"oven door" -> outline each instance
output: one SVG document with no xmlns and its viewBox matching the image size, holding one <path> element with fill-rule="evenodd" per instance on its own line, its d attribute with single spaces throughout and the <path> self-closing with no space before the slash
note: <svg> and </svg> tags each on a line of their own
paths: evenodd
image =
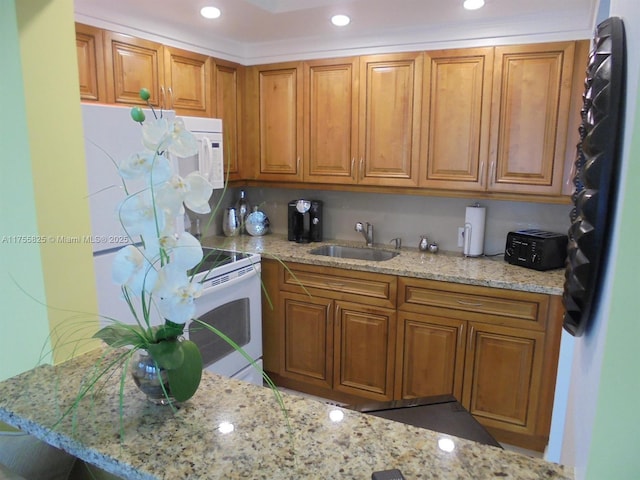
<svg viewBox="0 0 640 480">
<path fill-rule="evenodd" d="M 196 299 L 196 318 L 217 329 L 236 343 L 252 361 L 257 362 L 262 356 L 261 296 L 260 263 L 255 263 L 241 269 L 242 273 L 238 275 L 226 274 L 206 280 L 201 296 Z M 230 377 L 234 376 L 252 363 L 220 336 L 195 322 L 190 322 L 185 330 L 186 336 L 197 344 L 202 355 L 205 370 Z"/>
</svg>

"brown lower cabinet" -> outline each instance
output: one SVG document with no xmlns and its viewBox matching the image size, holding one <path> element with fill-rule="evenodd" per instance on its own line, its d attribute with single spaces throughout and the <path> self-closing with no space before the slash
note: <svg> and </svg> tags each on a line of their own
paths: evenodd
<svg viewBox="0 0 640 480">
<path fill-rule="evenodd" d="M 394 365 L 396 342 L 396 277 L 385 275 L 288 263 L 286 268 L 276 262 L 265 260 L 263 264 L 263 281 L 273 306 L 265 299 L 263 303 L 263 315 L 265 346 L 265 367 L 277 384 L 344 402 L 357 402 L 363 399 L 384 401 L 394 399 Z"/>
<path fill-rule="evenodd" d="M 266 299 L 263 305 L 265 369 L 277 384 L 341 402 L 360 403 L 370 400 L 392 400 L 451 393 L 501 442 L 543 452 L 548 441 L 562 321 L 562 308 L 559 296 L 482 287 L 287 262 L 286 268 L 276 261 L 263 260 L 263 280 L 273 308 Z"/>
</svg>

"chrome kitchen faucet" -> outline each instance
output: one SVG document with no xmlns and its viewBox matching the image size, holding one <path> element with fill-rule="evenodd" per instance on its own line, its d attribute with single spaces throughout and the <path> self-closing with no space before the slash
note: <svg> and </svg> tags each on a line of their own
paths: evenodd
<svg viewBox="0 0 640 480">
<path fill-rule="evenodd" d="M 366 221 L 366 231 L 365 226 L 362 222 L 356 222 L 355 226 L 355 230 L 363 235 L 366 241 L 367 246 L 373 246 L 374 238 L 373 225 Z"/>
</svg>

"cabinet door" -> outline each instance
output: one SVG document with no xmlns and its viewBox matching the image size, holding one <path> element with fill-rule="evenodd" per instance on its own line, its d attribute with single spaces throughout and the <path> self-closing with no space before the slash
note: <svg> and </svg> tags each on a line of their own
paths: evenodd
<svg viewBox="0 0 640 480">
<path fill-rule="evenodd" d="M 76 23 L 75 27 L 76 35 L 76 44 L 80 90 L 80 96 L 82 101 L 87 101 L 106 102 L 106 80 L 104 66 L 104 60 L 102 30 L 98 28 L 86 25 Z"/>
<path fill-rule="evenodd" d="M 384 401 L 393 399 L 393 391 L 395 352 L 395 338 L 396 330 L 394 310 L 336 301 L 334 353 L 334 389 L 343 392 L 367 398 Z"/>
<path fill-rule="evenodd" d="M 166 107 L 163 79 L 164 65 L 163 48 L 161 44 L 113 32 L 105 31 L 105 57 L 107 77 L 107 98 L 109 103 L 147 105 L 138 95 L 141 88 L 147 88 L 150 93 L 149 103 L 155 107 Z"/>
<path fill-rule="evenodd" d="M 281 292 L 281 307 L 284 317 L 281 366 L 282 364 L 282 376 L 322 387 L 331 388 L 332 384 L 333 336 L 333 300 Z"/>
<path fill-rule="evenodd" d="M 360 184 L 395 186 L 418 186 L 418 180 L 422 70 L 423 53 L 407 53 L 403 54 L 377 55 L 360 57 L 360 109 L 358 178 Z"/>
<path fill-rule="evenodd" d="M 410 398 L 435 395 L 451 394 L 458 399 L 462 398 L 462 385 L 465 349 L 465 322 L 461 320 L 449 319 L 441 317 L 404 312 L 400 312 L 398 322 L 396 369 L 396 398 Z"/>
<path fill-rule="evenodd" d="M 562 187 L 562 175 L 567 136 L 567 129 L 571 92 L 573 61 L 575 45 L 573 41 L 549 44 L 495 47 L 493 106 L 491 121 L 491 142 L 489 190 L 539 194 L 560 194 Z"/>
<path fill-rule="evenodd" d="M 265 66 L 252 67 L 249 82 L 254 104 L 249 117 L 254 117 L 255 127 L 249 139 L 253 144 L 253 161 L 257 164 L 256 178 L 263 180 L 284 181 L 302 181 L 302 141 L 303 133 L 302 110 L 302 70 L 299 63 L 294 64 L 276 64 Z"/>
<path fill-rule="evenodd" d="M 241 179 L 241 167 L 239 159 L 241 123 L 241 90 L 243 67 L 237 64 L 216 59 L 213 66 L 214 76 L 214 116 L 223 120 L 224 159 L 225 169 L 230 180 Z"/>
<path fill-rule="evenodd" d="M 345 58 L 337 60 L 319 60 L 306 62 L 304 68 L 304 115 L 305 149 L 304 180 L 308 182 L 335 183 L 355 183 L 355 159 L 357 155 L 358 115 L 358 59 Z"/>
<path fill-rule="evenodd" d="M 166 108 L 175 110 L 180 115 L 211 117 L 211 94 L 209 86 L 211 82 L 211 59 L 207 56 L 171 47 L 164 46 L 164 86 L 167 99 Z"/>
<path fill-rule="evenodd" d="M 483 425 L 521 434 L 534 435 L 538 413 L 544 352 L 544 333 L 494 325 L 470 322 L 462 403 Z"/>
<path fill-rule="evenodd" d="M 485 190 L 488 165 L 489 125 L 491 101 L 491 83 L 493 67 L 493 48 L 470 49 L 425 52 L 423 106 L 420 186 L 439 188 L 470 190 Z"/>
</svg>

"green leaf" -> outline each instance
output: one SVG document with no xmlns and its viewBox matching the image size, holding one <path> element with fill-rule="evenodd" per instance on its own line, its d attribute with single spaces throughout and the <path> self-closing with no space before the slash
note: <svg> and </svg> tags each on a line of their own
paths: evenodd
<svg viewBox="0 0 640 480">
<path fill-rule="evenodd" d="M 154 339 L 158 342 L 163 340 L 174 339 L 179 336 L 183 334 L 184 328 L 184 324 L 176 324 L 166 320 L 165 324 L 154 328 Z"/>
<path fill-rule="evenodd" d="M 104 327 L 93 335 L 93 338 L 101 339 L 103 341 L 108 345 L 115 348 L 129 345 L 134 346 L 138 345 L 144 341 L 144 331 L 138 326 L 119 324 L 115 324 Z"/>
<path fill-rule="evenodd" d="M 179 343 L 185 359 L 179 368 L 167 370 L 167 376 L 170 387 L 171 393 L 177 401 L 184 402 L 193 396 L 197 390 L 201 380 L 203 365 L 202 356 L 197 346 L 193 341 L 185 340 Z"/>
<path fill-rule="evenodd" d="M 150 344 L 146 347 L 149 353 L 158 365 L 162 368 L 169 370 L 178 368 L 183 364 L 184 358 L 184 354 L 179 341 L 172 339 Z"/>
</svg>

